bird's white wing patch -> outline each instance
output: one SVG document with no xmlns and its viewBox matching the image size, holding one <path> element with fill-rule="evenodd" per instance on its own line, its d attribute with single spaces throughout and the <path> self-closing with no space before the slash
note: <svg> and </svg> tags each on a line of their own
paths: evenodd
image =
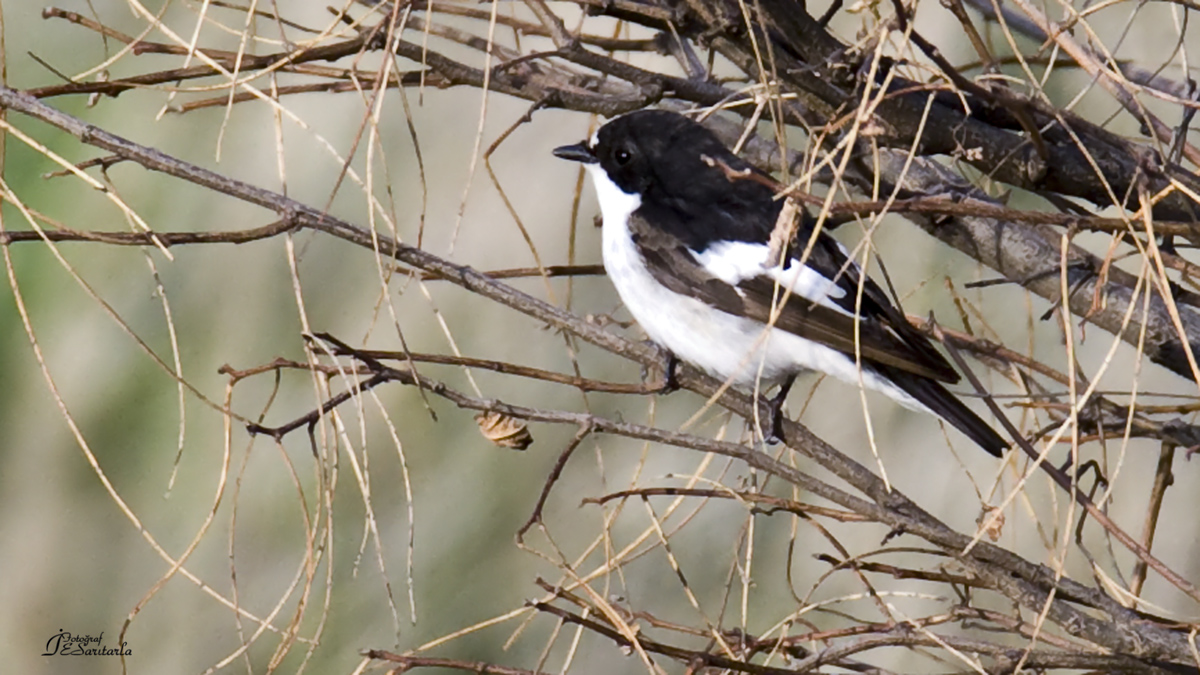
<svg viewBox="0 0 1200 675">
<path fill-rule="evenodd" d="M 835 283 L 818 272 L 793 260 L 785 270 L 769 263 L 770 250 L 768 245 L 741 241 L 723 241 L 712 244 L 702 253 L 692 252 L 697 261 L 712 275 L 735 287 L 742 280 L 758 276 L 767 276 L 778 282 L 782 288 L 791 290 L 794 294 L 844 314 L 850 314 L 830 299 L 843 299 L 846 292 Z"/>
</svg>

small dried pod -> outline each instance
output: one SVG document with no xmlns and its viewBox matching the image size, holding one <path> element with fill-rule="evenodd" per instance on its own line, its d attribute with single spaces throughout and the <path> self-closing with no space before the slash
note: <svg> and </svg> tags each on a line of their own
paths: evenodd
<svg viewBox="0 0 1200 675">
<path fill-rule="evenodd" d="M 498 446 L 520 450 L 525 450 L 534 441 L 524 422 L 495 411 L 477 413 L 474 418 L 478 425 L 483 436 Z"/>
</svg>

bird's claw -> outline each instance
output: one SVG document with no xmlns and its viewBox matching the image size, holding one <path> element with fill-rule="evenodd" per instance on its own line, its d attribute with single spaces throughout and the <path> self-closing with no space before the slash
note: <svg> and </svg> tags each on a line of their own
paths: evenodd
<svg viewBox="0 0 1200 675">
<path fill-rule="evenodd" d="M 783 406 L 795 378 L 794 375 L 787 378 L 782 384 L 778 393 L 770 399 L 768 406 L 769 420 L 769 432 L 764 439 L 767 444 L 774 445 L 785 441 L 783 423 L 786 418 L 783 412 Z"/>
<path fill-rule="evenodd" d="M 680 362 L 678 358 L 674 353 L 654 344 L 659 350 L 661 362 L 657 367 L 659 374 L 657 382 L 647 383 L 647 389 L 650 393 L 661 394 L 669 394 L 680 388 L 677 376 L 678 367 Z M 643 379 L 649 379 L 648 371 L 649 367 L 643 366 Z"/>
</svg>

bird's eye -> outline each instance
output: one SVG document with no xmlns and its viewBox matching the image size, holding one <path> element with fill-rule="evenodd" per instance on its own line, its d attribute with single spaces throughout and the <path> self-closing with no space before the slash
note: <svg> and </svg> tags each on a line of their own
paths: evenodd
<svg viewBox="0 0 1200 675">
<path fill-rule="evenodd" d="M 632 155 L 630 151 L 624 148 L 620 148 L 615 151 L 613 157 L 618 166 L 625 166 L 631 161 Z"/>
</svg>

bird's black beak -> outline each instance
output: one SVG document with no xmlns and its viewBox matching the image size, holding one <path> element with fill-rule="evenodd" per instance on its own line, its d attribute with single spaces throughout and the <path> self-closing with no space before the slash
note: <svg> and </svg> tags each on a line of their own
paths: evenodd
<svg viewBox="0 0 1200 675">
<path fill-rule="evenodd" d="M 576 144 L 557 147 L 552 151 L 553 155 L 560 158 L 585 164 L 592 164 L 598 161 L 592 149 L 588 146 L 586 142 L 581 142 Z"/>
</svg>

